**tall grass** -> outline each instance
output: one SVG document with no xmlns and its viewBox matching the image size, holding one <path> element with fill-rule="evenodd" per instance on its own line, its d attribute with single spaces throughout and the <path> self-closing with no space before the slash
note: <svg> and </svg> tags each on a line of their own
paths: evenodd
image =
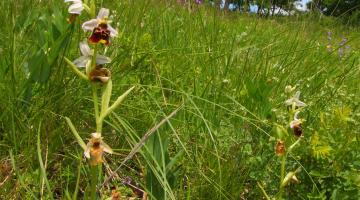
<svg viewBox="0 0 360 200">
<path fill-rule="evenodd" d="M 288 159 L 285 171 L 293 171 L 300 166 L 302 170 L 298 176 L 300 183 L 286 186 L 284 197 L 288 199 L 328 198 L 339 199 L 350 199 L 359 194 L 359 135 L 359 58 L 360 36 L 358 28 L 341 26 L 328 19 L 318 21 L 311 18 L 295 17 L 263 19 L 252 16 L 229 13 L 205 6 L 181 6 L 172 1 L 114 1 L 104 0 L 99 4 L 112 9 L 113 21 L 121 35 L 106 52 L 114 59 L 110 66 L 113 77 L 113 93 L 116 97 L 132 85 L 137 85 L 136 91 L 127 99 L 126 103 L 105 121 L 103 131 L 106 142 L 114 148 L 116 155 L 108 156 L 102 172 L 106 174 L 118 166 L 146 132 L 183 103 L 185 107 L 153 134 L 139 152 L 119 170 L 109 185 L 101 189 L 103 196 L 110 196 L 110 186 L 116 186 L 124 196 L 134 194 L 123 182 L 128 176 L 153 199 L 260 199 L 264 195 L 258 184 L 271 196 L 277 194 L 280 165 L 274 151 L 277 124 L 288 129 L 284 87 L 290 84 L 302 92 L 301 97 L 308 105 L 304 113 L 304 139 L 301 145 L 294 150 Z M 25 1 L 1 1 L 0 62 L 0 181 L 11 175 L 0 187 L 0 197 L 6 199 L 21 198 L 25 199 L 40 198 L 83 199 L 90 170 L 82 164 L 83 151 L 76 145 L 63 116 L 71 118 L 82 136 L 95 131 L 92 112 L 91 88 L 84 83 L 77 81 L 64 63 L 62 57 L 77 58 L 78 52 L 67 50 L 76 48 L 77 44 L 71 41 L 85 36 L 82 30 L 68 28 L 66 6 L 62 1 L 47 1 L 29 0 Z M 341 58 L 338 54 L 341 37 L 347 37 L 350 48 Z M 333 33 L 331 52 L 326 47 L 329 42 L 326 37 L 329 30 Z M 81 17 L 77 23 L 85 21 Z"/>
</svg>

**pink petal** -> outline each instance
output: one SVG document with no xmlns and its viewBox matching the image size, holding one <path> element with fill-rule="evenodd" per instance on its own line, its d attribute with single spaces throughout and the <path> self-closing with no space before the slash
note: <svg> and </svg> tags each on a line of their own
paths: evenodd
<svg viewBox="0 0 360 200">
<path fill-rule="evenodd" d="M 72 14 L 80 14 L 84 8 L 82 4 L 83 3 L 75 3 L 73 4 L 69 7 L 68 12 Z"/>
<path fill-rule="evenodd" d="M 79 44 L 80 50 L 82 54 L 82 55 L 87 56 L 91 56 L 92 54 L 91 50 L 87 42 L 85 40 L 84 42 L 80 42 Z"/>
<path fill-rule="evenodd" d="M 115 37 L 119 34 L 118 33 L 109 23 L 108 26 L 108 30 L 110 31 L 110 35 L 111 37 Z"/>
<path fill-rule="evenodd" d="M 109 14 L 109 9 L 103 8 L 101 8 L 98 14 L 97 19 L 101 19 L 108 18 Z"/>
</svg>

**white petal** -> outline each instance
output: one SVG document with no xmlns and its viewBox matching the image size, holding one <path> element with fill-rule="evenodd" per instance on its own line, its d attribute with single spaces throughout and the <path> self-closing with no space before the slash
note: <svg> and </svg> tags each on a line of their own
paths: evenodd
<svg viewBox="0 0 360 200">
<path fill-rule="evenodd" d="M 93 54 L 87 42 L 85 41 L 79 43 L 80 50 L 83 56 L 91 56 Z"/>
<path fill-rule="evenodd" d="M 95 132 L 91 134 L 92 138 L 97 139 L 101 139 L 101 133 L 99 133 Z"/>
<path fill-rule="evenodd" d="M 294 98 L 291 98 L 287 100 L 286 99 L 285 104 L 289 106 L 293 104 L 294 100 Z"/>
<path fill-rule="evenodd" d="M 88 21 L 87 21 L 82 24 L 82 28 L 86 31 L 86 30 L 89 31 L 93 31 L 93 29 L 97 27 L 98 23 L 98 20 L 96 19 L 92 19 Z"/>
<path fill-rule="evenodd" d="M 103 83 L 107 83 L 109 81 L 110 77 L 96 76 L 94 78 L 98 79 Z"/>
<path fill-rule="evenodd" d="M 109 14 L 109 9 L 103 8 L 101 8 L 98 14 L 97 19 L 101 19 L 108 18 Z"/>
<path fill-rule="evenodd" d="M 290 128 L 292 128 L 293 130 L 294 126 L 295 126 L 299 124 L 300 124 L 300 120 L 294 120 L 290 122 Z"/>
<path fill-rule="evenodd" d="M 87 63 L 90 61 L 90 57 L 88 56 L 82 56 L 73 61 L 74 64 L 80 68 L 82 68 L 86 67 Z"/>
<path fill-rule="evenodd" d="M 119 34 L 118 33 L 110 24 L 106 25 L 109 26 L 106 28 L 110 31 L 110 35 L 111 37 L 115 37 Z"/>
<path fill-rule="evenodd" d="M 90 150 L 92 145 L 91 142 L 88 142 L 86 146 L 86 148 L 84 152 L 84 156 L 87 158 L 90 158 Z"/>
<path fill-rule="evenodd" d="M 111 154 L 113 154 L 113 151 L 110 146 L 109 146 L 105 143 L 103 142 L 102 144 L 104 152 Z"/>
<path fill-rule="evenodd" d="M 75 3 L 70 6 L 68 10 L 69 13 L 74 14 L 80 14 L 81 12 L 84 8 L 81 2 L 79 3 Z"/>
<path fill-rule="evenodd" d="M 111 61 L 111 59 L 105 56 L 101 55 L 97 55 L 96 58 L 96 63 L 100 65 L 108 63 L 112 62 Z"/>
<path fill-rule="evenodd" d="M 300 112 L 301 111 L 297 111 L 294 115 L 294 120 L 298 120 L 298 116 Z"/>
<path fill-rule="evenodd" d="M 294 96 L 295 99 L 299 99 L 300 97 L 300 91 L 297 91 Z"/>
<path fill-rule="evenodd" d="M 301 107 L 303 107 L 307 105 L 303 102 L 297 99 L 296 98 L 295 104 L 296 102 L 296 106 Z"/>
</svg>

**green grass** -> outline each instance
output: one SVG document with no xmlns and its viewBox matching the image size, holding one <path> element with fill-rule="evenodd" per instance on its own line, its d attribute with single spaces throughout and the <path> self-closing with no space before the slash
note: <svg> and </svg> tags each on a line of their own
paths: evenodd
<svg viewBox="0 0 360 200">
<path fill-rule="evenodd" d="M 110 186 L 117 186 L 123 196 L 133 195 L 131 190 L 122 184 L 122 180 L 129 176 L 154 199 L 260 199 L 264 197 L 260 184 L 270 197 L 275 197 L 278 192 L 281 162 L 274 152 L 278 127 L 283 127 L 290 135 L 285 144 L 290 145 L 296 140 L 288 127 L 289 114 L 284 102 L 288 97 L 284 90 L 287 85 L 295 86 L 301 93 L 300 99 L 308 104 L 299 116 L 306 120 L 303 125 L 304 139 L 288 156 L 285 168 L 286 173 L 301 168 L 297 176 L 301 183 L 285 186 L 283 198 L 288 199 L 356 199 L 360 194 L 359 158 L 360 84 L 360 28 L 343 26 L 333 19 L 308 16 L 263 19 L 243 14 L 227 13 L 204 6 L 183 7 L 173 2 L 161 1 L 114 1 L 106 0 L 98 2 L 111 9 L 114 24 L 119 30 L 119 37 L 113 40 L 105 54 L 113 59 L 107 67 L 112 70 L 113 100 L 132 86 L 137 86 L 119 108 L 104 121 L 103 138 L 117 154 L 107 155 L 102 174 L 106 174 L 118 166 L 145 133 L 179 106 L 185 105 L 178 113 L 158 129 L 147 141 L 144 147 L 118 171 L 118 177 L 100 191 L 104 198 L 110 194 Z M 85 14 L 80 16 L 72 30 L 67 22 L 67 5 L 60 1 L 21 0 L 16 1 L 1 1 L 0 62 L 0 184 L 0 199 L 83 199 L 86 191 L 89 187 L 90 169 L 83 158 L 83 152 L 66 124 L 65 117 L 70 118 L 84 140 L 96 129 L 93 107 L 91 86 L 74 75 L 64 62 L 63 55 L 72 60 L 79 56 L 78 42 L 87 36 L 79 27 L 88 18 Z M 347 37 L 349 48 L 341 58 L 338 54 L 342 37 Z M 328 51 L 327 31 L 332 31 L 332 52 Z"/>
</svg>

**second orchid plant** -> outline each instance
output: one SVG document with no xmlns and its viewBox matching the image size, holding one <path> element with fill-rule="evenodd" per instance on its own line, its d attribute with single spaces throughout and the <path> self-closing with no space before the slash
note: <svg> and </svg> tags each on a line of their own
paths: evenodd
<svg viewBox="0 0 360 200">
<path fill-rule="evenodd" d="M 97 16 L 95 18 L 96 8 L 96 0 L 92 0 L 88 5 L 88 1 L 74 0 L 64 0 L 67 2 L 71 3 L 68 10 L 71 15 L 68 21 L 72 24 L 84 9 L 93 19 L 87 21 L 82 24 L 82 29 L 86 32 L 90 32 L 87 38 L 79 42 L 81 56 L 73 61 L 67 58 L 64 59 L 70 68 L 82 79 L 88 82 L 92 88 L 92 94 L 94 105 L 96 132 L 90 134 L 90 138 L 87 145 L 79 135 L 76 129 L 69 118 L 65 117 L 68 124 L 77 141 L 84 150 L 84 156 L 89 159 L 89 163 L 91 170 L 91 187 L 89 191 L 91 195 L 91 199 L 97 199 L 96 187 L 99 182 L 99 177 L 104 152 L 112 154 L 113 150 L 103 141 L 103 136 L 102 131 L 104 119 L 115 109 L 118 107 L 125 98 L 134 88 L 133 86 L 116 99 L 114 103 L 110 105 L 110 101 L 112 92 L 112 86 L 111 71 L 104 65 L 111 63 L 111 59 L 99 53 L 104 46 L 110 46 L 110 39 L 117 36 L 118 34 L 117 30 L 110 25 L 109 15 L 110 13 L 109 9 L 103 8 L 100 9 Z M 98 94 L 100 90 L 101 98 Z"/>
</svg>

